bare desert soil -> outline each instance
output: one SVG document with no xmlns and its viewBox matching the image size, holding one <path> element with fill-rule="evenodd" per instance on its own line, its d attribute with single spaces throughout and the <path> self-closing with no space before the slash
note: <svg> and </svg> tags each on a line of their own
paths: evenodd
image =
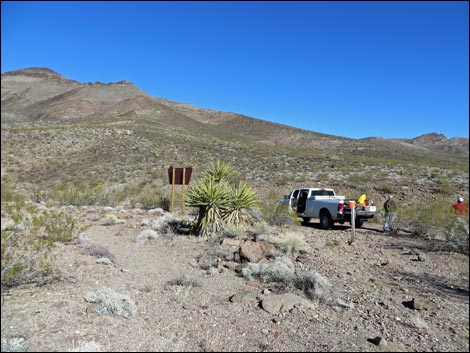
<svg viewBox="0 0 470 353">
<path fill-rule="evenodd" d="M 62 272 L 59 279 L 42 286 L 26 285 L 3 292 L 1 320 L 2 351 L 7 342 L 15 342 L 28 351 L 411 351 L 469 351 L 469 257 L 461 254 L 432 249 L 428 244 L 405 233 L 387 237 L 380 230 L 380 223 L 367 223 L 356 232 L 356 241 L 350 246 L 351 228 L 337 225 L 334 230 L 321 230 L 315 222 L 297 228 L 296 232 L 302 232 L 308 244 L 307 252 L 289 255 L 296 267 L 320 273 L 332 284 L 331 295 L 345 305 L 338 305 L 329 300 L 312 301 L 313 307 L 299 305 L 288 311 L 271 314 L 264 310 L 256 300 L 233 302 L 228 299 L 241 291 L 252 291 L 261 299 L 277 294 L 271 284 L 242 277 L 235 269 L 237 264 L 220 262 L 211 269 L 201 267 L 198 259 L 213 252 L 220 242 L 186 235 L 163 234 L 142 244 L 135 241 L 137 235 L 149 228 L 150 222 L 163 215 L 139 209 L 121 209 L 119 217 L 127 223 L 106 225 L 96 219 L 101 210 L 97 208 L 84 208 L 75 210 L 90 227 L 82 233 L 80 242 L 66 245 L 58 244 L 56 266 Z M 127 296 L 136 304 L 135 315 L 129 318 L 97 314 L 92 303 L 85 301 L 87 293 L 106 288 Z M 83 252 L 89 246 L 99 246 L 107 249 L 114 260 L 109 264 L 97 263 L 97 258 Z M 171 285 L 167 282 L 184 276 L 201 286 Z M 409 305 L 413 299 L 423 305 Z"/>
</svg>

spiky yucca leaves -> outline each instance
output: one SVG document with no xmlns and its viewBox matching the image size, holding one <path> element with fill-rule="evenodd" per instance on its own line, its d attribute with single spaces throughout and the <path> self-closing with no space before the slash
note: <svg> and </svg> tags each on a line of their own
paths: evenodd
<svg viewBox="0 0 470 353">
<path fill-rule="evenodd" d="M 185 196 L 187 205 L 191 207 L 195 207 L 199 208 L 198 218 L 196 224 L 196 232 L 202 236 L 207 236 L 222 231 L 226 224 L 240 225 L 246 218 L 242 210 L 254 207 L 258 203 L 255 192 L 245 183 L 240 183 L 234 188 L 230 183 L 235 179 L 236 175 L 232 167 L 224 162 L 217 161 L 201 182 L 194 186 L 189 187 Z"/>
<path fill-rule="evenodd" d="M 243 213 L 244 208 L 245 209 L 253 208 L 259 205 L 259 200 L 257 199 L 256 192 L 250 188 L 247 184 L 243 182 L 239 182 L 236 188 L 231 189 L 231 196 L 230 203 L 229 207 L 224 215 L 224 221 L 228 224 L 233 224 L 237 226 L 247 221 L 247 215 Z"/>
<path fill-rule="evenodd" d="M 211 165 L 211 169 L 207 172 L 207 176 L 205 177 L 212 177 L 215 182 L 218 183 L 222 181 L 225 181 L 229 183 L 233 181 L 235 179 L 236 175 L 236 174 L 233 168 L 230 164 L 218 160 L 215 162 L 216 163 Z"/>
<path fill-rule="evenodd" d="M 225 181 L 217 182 L 215 181 L 213 176 L 209 176 L 194 186 L 189 187 L 185 196 L 187 205 L 193 207 L 199 208 L 198 217 L 196 227 L 196 231 L 199 235 L 204 236 L 222 231 L 224 225 L 223 216 L 230 203 L 230 187 Z"/>
</svg>

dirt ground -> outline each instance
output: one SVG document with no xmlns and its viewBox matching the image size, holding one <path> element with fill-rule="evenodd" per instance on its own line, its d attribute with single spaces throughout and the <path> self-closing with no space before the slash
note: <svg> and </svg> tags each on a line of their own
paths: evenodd
<svg viewBox="0 0 470 353">
<path fill-rule="evenodd" d="M 3 292 L 1 320 L 2 351 L 17 342 L 16 348 L 31 351 L 411 351 L 469 351 L 469 257 L 461 254 L 441 251 L 430 251 L 426 243 L 405 233 L 387 237 L 382 233 L 380 224 L 369 222 L 356 231 L 356 241 L 350 246 L 351 228 L 337 225 L 333 230 L 321 230 L 315 221 L 295 229 L 304 235 L 308 248 L 305 253 L 296 253 L 289 255 L 297 268 L 318 272 L 332 284 L 332 295 L 344 302 L 344 306 L 333 305 L 327 301 L 316 301 L 314 309 L 300 305 L 289 311 L 270 314 L 254 301 L 231 302 L 229 298 L 240 291 L 254 291 L 259 297 L 275 295 L 269 283 L 249 280 L 229 266 L 220 265 L 211 269 L 202 268 L 197 260 L 217 247 L 218 242 L 185 235 L 157 234 L 156 238 L 142 244 L 134 240 L 155 220 L 165 215 L 138 209 L 119 209 L 119 218 L 126 222 L 105 226 L 96 216 L 104 212 L 98 208 L 76 209 L 90 227 L 82 234 L 80 243 L 58 246 L 56 263 L 61 272 L 60 279 L 43 286 L 26 285 Z M 135 302 L 135 315 L 129 318 L 96 314 L 96 305 L 84 299 L 90 293 L 107 287 Z M 98 246 L 109 250 L 112 263 L 97 263 L 97 258 L 84 252 L 91 246 Z M 184 275 L 200 286 L 168 284 Z"/>
</svg>

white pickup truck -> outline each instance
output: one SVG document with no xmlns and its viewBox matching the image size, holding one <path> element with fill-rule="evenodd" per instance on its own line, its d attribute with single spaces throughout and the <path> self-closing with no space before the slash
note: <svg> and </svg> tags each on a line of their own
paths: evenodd
<svg viewBox="0 0 470 353">
<path fill-rule="evenodd" d="M 291 191 L 289 195 L 284 196 L 280 201 L 280 204 L 287 206 L 289 210 L 294 212 L 306 222 L 308 222 L 313 218 L 319 219 L 321 228 L 326 229 L 331 229 L 336 222 L 343 224 L 347 221 L 351 224 L 351 208 L 349 207 L 350 201 L 356 200 L 345 200 L 345 196 L 337 196 L 333 189 L 317 188 L 299 188 Z M 365 205 L 355 205 L 355 227 L 361 227 L 365 220 L 375 217 L 376 212 L 376 208 L 371 201 L 366 200 Z"/>
</svg>

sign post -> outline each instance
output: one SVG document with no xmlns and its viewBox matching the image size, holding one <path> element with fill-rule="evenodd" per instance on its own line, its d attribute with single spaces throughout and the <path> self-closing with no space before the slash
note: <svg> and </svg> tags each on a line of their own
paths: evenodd
<svg viewBox="0 0 470 353">
<path fill-rule="evenodd" d="M 184 204 L 184 191 L 186 175 L 186 168 L 183 168 L 182 186 L 182 196 L 181 201 L 182 205 L 182 209 L 183 215 L 185 211 Z"/>
<path fill-rule="evenodd" d="M 169 182 L 172 186 L 171 193 L 171 211 L 173 214 L 174 206 L 174 185 L 182 185 L 182 208 L 183 214 L 185 210 L 184 205 L 184 192 L 185 186 L 189 184 L 192 171 L 192 167 L 178 168 L 171 166 L 168 169 Z"/>
<path fill-rule="evenodd" d="M 174 194 L 175 176 L 176 176 L 175 169 L 174 167 L 170 167 L 172 168 L 172 181 L 171 186 L 172 184 L 171 193 L 171 213 L 173 213 L 174 207 Z"/>
<path fill-rule="evenodd" d="M 355 201 L 350 201 L 349 204 L 348 204 L 351 210 L 351 224 L 352 230 L 350 244 L 354 244 L 353 243 L 355 239 Z"/>
</svg>

